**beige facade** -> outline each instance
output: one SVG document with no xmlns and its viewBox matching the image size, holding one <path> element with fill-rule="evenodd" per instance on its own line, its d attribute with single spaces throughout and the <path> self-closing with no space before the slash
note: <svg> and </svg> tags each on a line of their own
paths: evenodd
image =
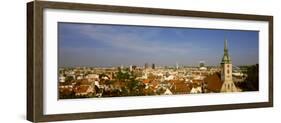
<svg viewBox="0 0 281 123">
<path fill-rule="evenodd" d="M 232 62 L 230 57 L 228 53 L 227 39 L 226 41 L 225 39 L 224 50 L 224 54 L 221 64 L 221 80 L 223 83 L 223 84 L 221 88 L 221 92 L 237 92 L 238 90 L 233 82 L 232 75 Z"/>
<path fill-rule="evenodd" d="M 221 87 L 221 92 L 236 92 L 238 91 L 236 87 L 233 82 L 232 75 L 232 64 L 222 64 L 222 67 L 221 78 L 223 82 L 222 89 Z"/>
</svg>

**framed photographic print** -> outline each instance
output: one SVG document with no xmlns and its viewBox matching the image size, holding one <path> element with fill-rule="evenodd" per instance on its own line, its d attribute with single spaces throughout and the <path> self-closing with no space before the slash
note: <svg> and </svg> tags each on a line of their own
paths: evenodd
<svg viewBox="0 0 281 123">
<path fill-rule="evenodd" d="M 193 112 L 250 108 L 273 107 L 273 16 L 209 12 L 148 8 L 72 3 L 37 1 L 27 3 L 27 119 L 34 122 L 38 122 L 100 118 L 131 116 Z"/>
</svg>

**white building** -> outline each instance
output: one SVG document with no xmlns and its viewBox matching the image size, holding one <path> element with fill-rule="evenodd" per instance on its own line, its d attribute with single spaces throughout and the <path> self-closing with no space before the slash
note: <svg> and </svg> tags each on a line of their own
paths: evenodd
<svg viewBox="0 0 281 123">
<path fill-rule="evenodd" d="M 190 93 L 194 94 L 198 93 L 202 93 L 202 89 L 201 86 L 196 86 L 198 87 L 193 87 L 190 92 Z"/>
</svg>

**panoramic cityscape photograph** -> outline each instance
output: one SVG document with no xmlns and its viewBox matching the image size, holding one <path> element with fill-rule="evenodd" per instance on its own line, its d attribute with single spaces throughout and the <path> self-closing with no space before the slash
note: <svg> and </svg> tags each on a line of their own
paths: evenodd
<svg viewBox="0 0 281 123">
<path fill-rule="evenodd" d="M 96 98 L 115 97 L 138 96 L 155 96 L 168 95 L 191 94 L 234 93 L 240 93 L 254 91 L 259 91 L 259 31 L 247 30 L 214 29 L 200 28 L 147 26 L 123 25 L 78 23 L 58 22 L 58 99 Z"/>
</svg>

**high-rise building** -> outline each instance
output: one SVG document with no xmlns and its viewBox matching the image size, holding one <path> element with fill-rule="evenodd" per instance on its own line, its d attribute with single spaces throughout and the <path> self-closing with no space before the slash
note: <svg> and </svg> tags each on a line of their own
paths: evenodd
<svg viewBox="0 0 281 123">
<path fill-rule="evenodd" d="M 221 92 L 236 92 L 238 91 L 236 87 L 233 82 L 232 75 L 232 62 L 230 57 L 228 53 L 227 39 L 226 41 L 225 39 L 224 46 L 224 53 L 221 63 L 221 80 L 223 83 L 221 88 Z"/>
<path fill-rule="evenodd" d="M 145 63 L 144 68 L 147 69 L 148 69 L 148 63 Z"/>
<path fill-rule="evenodd" d="M 133 65 L 130 65 L 129 70 L 132 71 L 133 71 Z"/>
<path fill-rule="evenodd" d="M 135 65 L 132 66 L 133 70 L 136 70 L 137 66 Z"/>
<path fill-rule="evenodd" d="M 137 66 L 135 65 L 130 65 L 129 68 L 130 71 L 132 71 L 136 70 Z"/>
<path fill-rule="evenodd" d="M 152 64 L 152 69 L 155 69 L 155 64 Z"/>
</svg>

